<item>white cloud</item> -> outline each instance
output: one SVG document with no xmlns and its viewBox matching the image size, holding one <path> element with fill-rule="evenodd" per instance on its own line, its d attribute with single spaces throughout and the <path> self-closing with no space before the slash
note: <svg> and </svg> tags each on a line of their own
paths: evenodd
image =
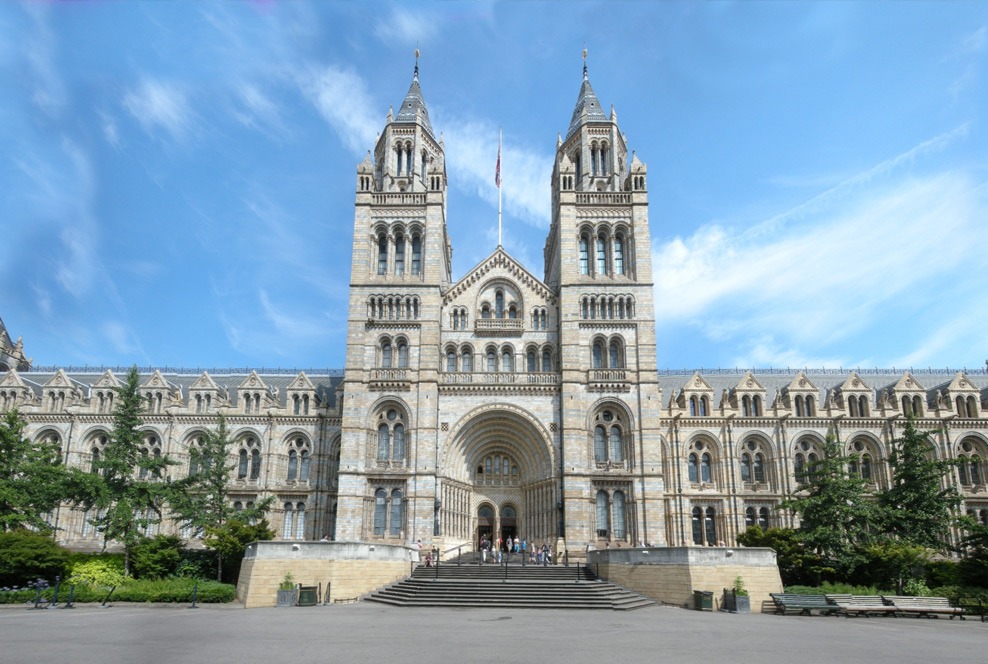
<svg viewBox="0 0 988 664">
<path fill-rule="evenodd" d="M 402 7 L 395 7 L 388 16 L 378 22 L 375 28 L 375 35 L 381 40 L 387 43 L 399 42 L 416 45 L 428 42 L 438 32 L 440 17 L 434 13 L 414 12 Z"/>
<path fill-rule="evenodd" d="M 255 85 L 250 83 L 242 83 L 236 87 L 235 93 L 240 104 L 240 108 L 235 111 L 236 120 L 245 126 L 258 129 L 266 133 L 281 136 L 286 136 L 289 132 L 281 117 L 281 112 L 277 104 Z"/>
<path fill-rule="evenodd" d="M 322 117 L 327 121 L 347 147 L 356 154 L 361 155 L 374 145 L 377 133 L 384 124 L 384 116 L 378 116 L 363 79 L 353 71 L 330 66 L 319 68 L 310 68 L 296 74 L 296 81 L 303 93 L 316 108 Z"/>
<path fill-rule="evenodd" d="M 921 310 L 924 302 L 937 303 L 946 288 L 955 288 L 960 265 L 984 263 L 986 209 L 982 187 L 963 173 L 950 172 L 924 177 L 886 177 L 900 165 L 911 164 L 919 155 L 942 146 L 963 131 L 959 130 L 924 143 L 855 177 L 787 212 L 747 229 L 704 226 L 689 237 L 675 237 L 653 251 L 657 325 L 694 325 L 710 340 L 744 349 L 736 360 L 739 366 L 839 366 L 859 359 L 827 357 L 800 348 L 820 348 L 872 327 L 880 329 L 884 313 L 907 306 Z M 937 347 L 931 338 L 901 363 L 926 357 Z M 908 331 L 886 330 L 892 336 Z"/>
<path fill-rule="evenodd" d="M 143 79 L 136 88 L 127 91 L 123 98 L 123 105 L 137 120 L 145 131 L 153 136 L 158 128 L 168 132 L 174 140 L 183 141 L 193 129 L 196 116 L 190 108 L 185 94 L 178 86 L 153 79 Z"/>
</svg>

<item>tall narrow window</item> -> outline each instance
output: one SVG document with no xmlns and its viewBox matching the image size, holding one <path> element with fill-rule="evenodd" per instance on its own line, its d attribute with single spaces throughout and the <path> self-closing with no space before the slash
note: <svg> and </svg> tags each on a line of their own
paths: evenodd
<svg viewBox="0 0 988 664">
<path fill-rule="evenodd" d="M 294 450 L 290 450 L 288 456 L 288 474 L 287 479 L 290 481 L 294 481 L 297 476 L 297 465 L 298 461 L 297 456 L 297 452 Z"/>
<path fill-rule="evenodd" d="M 405 458 L 405 433 L 403 425 L 397 424 L 394 428 L 393 435 L 394 433 L 393 458 L 396 460 L 401 460 Z"/>
<path fill-rule="evenodd" d="M 609 459 L 613 462 L 619 463 L 623 461 L 623 446 L 621 430 L 618 426 L 612 426 L 610 430 L 610 436 L 609 440 L 610 444 L 609 451 Z"/>
<path fill-rule="evenodd" d="M 389 340 L 384 340 L 382 344 L 382 357 L 381 366 L 384 368 L 391 368 L 392 364 L 392 348 L 391 344 Z"/>
<path fill-rule="evenodd" d="M 377 536 L 383 536 L 385 533 L 387 513 L 387 495 L 384 489 L 378 489 L 375 493 L 374 524 L 374 534 Z"/>
<path fill-rule="evenodd" d="M 293 504 L 289 502 L 284 503 L 284 517 L 282 537 L 284 539 L 291 539 L 293 528 L 294 515 L 293 512 Z"/>
<path fill-rule="evenodd" d="M 741 478 L 743 482 L 750 482 L 752 475 L 752 469 L 751 456 L 747 453 L 743 453 L 741 459 Z"/>
<path fill-rule="evenodd" d="M 495 296 L 495 317 L 499 319 L 504 318 L 504 296 L 502 291 L 498 290 Z"/>
<path fill-rule="evenodd" d="M 382 423 L 378 428 L 378 445 L 377 456 L 378 460 L 387 460 L 390 455 L 390 433 L 387 425 Z"/>
<path fill-rule="evenodd" d="M 251 460 L 250 479 L 255 480 L 259 478 L 261 467 L 261 455 L 259 450 L 255 449 L 251 451 Z"/>
<path fill-rule="evenodd" d="M 306 450 L 302 450 L 300 454 L 299 480 L 304 482 L 308 481 L 310 469 L 310 453 Z"/>
<path fill-rule="evenodd" d="M 420 274 L 421 270 L 421 238 L 415 235 L 412 239 L 412 259 L 411 272 L 414 276 Z"/>
<path fill-rule="evenodd" d="M 305 539 L 305 528 L 306 524 L 305 519 L 305 502 L 299 502 L 296 506 L 296 510 L 295 539 L 300 540 Z"/>
<path fill-rule="evenodd" d="M 579 266 L 580 274 L 585 275 L 589 274 L 589 251 L 588 238 L 585 236 L 581 236 L 579 242 Z"/>
<path fill-rule="evenodd" d="M 755 453 L 754 462 L 754 481 L 761 483 L 765 482 L 764 461 L 764 456 L 761 452 Z"/>
<path fill-rule="evenodd" d="M 390 526 L 390 536 L 395 537 L 400 536 L 403 529 L 404 517 L 404 505 L 401 489 L 394 489 L 391 493 Z"/>
<path fill-rule="evenodd" d="M 704 453 L 701 457 L 701 478 L 704 483 L 711 483 L 711 457 L 709 453 Z"/>
<path fill-rule="evenodd" d="M 399 340 L 397 345 L 398 357 L 398 362 L 397 366 L 400 368 L 407 368 L 408 364 L 408 349 L 407 345 L 403 340 Z"/>
<path fill-rule="evenodd" d="M 501 371 L 506 372 L 513 372 L 513 356 L 510 349 L 506 348 L 502 352 L 502 362 Z"/>
<path fill-rule="evenodd" d="M 713 507 L 707 507 L 705 514 L 705 530 L 706 542 L 708 546 L 713 546 L 717 541 L 716 537 L 715 518 L 715 511 Z"/>
<path fill-rule="evenodd" d="M 597 534 L 598 538 L 607 538 L 610 532 L 609 513 L 609 505 L 608 496 L 605 491 L 599 490 L 596 495 Z"/>
<path fill-rule="evenodd" d="M 378 275 L 385 275 L 387 271 L 387 263 L 388 243 L 386 235 L 382 234 L 378 238 Z"/>
<path fill-rule="evenodd" d="M 599 340 L 594 342 L 592 353 L 592 368 L 597 369 L 602 368 L 603 362 L 603 343 Z"/>
<path fill-rule="evenodd" d="M 769 512 L 768 508 L 762 507 L 759 511 L 759 518 L 758 523 L 762 530 L 768 530 L 769 526 Z"/>
<path fill-rule="evenodd" d="M 623 491 L 615 491 L 612 498 L 613 503 L 612 507 L 613 515 L 613 531 L 615 539 L 623 539 L 626 537 L 625 516 L 625 497 Z"/>
<path fill-rule="evenodd" d="M 536 355 L 534 350 L 530 349 L 527 353 L 526 357 L 527 365 L 527 370 L 529 373 L 533 373 L 537 371 L 537 362 Z"/>
<path fill-rule="evenodd" d="M 594 430 L 594 450 L 595 460 L 598 462 L 605 462 L 606 460 L 607 449 L 606 432 L 603 426 L 597 426 Z"/>
<path fill-rule="evenodd" d="M 544 349 L 542 355 L 542 372 L 552 372 L 552 364 L 551 351 L 548 349 Z"/>
<path fill-rule="evenodd" d="M 607 275 L 607 270 L 606 243 L 604 236 L 602 235 L 596 238 L 597 270 L 597 275 Z"/>
<path fill-rule="evenodd" d="M 620 349 L 620 343 L 616 340 L 612 340 L 609 345 L 609 368 L 623 368 L 623 364 Z"/>
<path fill-rule="evenodd" d="M 614 273 L 617 275 L 624 275 L 624 241 L 622 235 L 617 235 L 614 240 Z"/>
<path fill-rule="evenodd" d="M 400 275 L 404 274 L 405 251 L 405 240 L 403 236 L 397 236 L 395 244 L 395 274 Z"/>
<path fill-rule="evenodd" d="M 446 372 L 455 372 L 457 367 L 456 366 L 456 354 L 454 350 L 451 349 L 446 352 Z"/>
<path fill-rule="evenodd" d="M 487 351 L 486 357 L 487 365 L 487 372 L 492 373 L 497 372 L 496 359 L 496 354 L 493 349 Z"/>
<path fill-rule="evenodd" d="M 701 508 L 695 507 L 692 511 L 692 517 L 691 521 L 692 525 L 692 531 L 693 543 L 696 545 L 703 545 L 703 513 Z"/>
<path fill-rule="evenodd" d="M 247 479 L 249 463 L 248 462 L 248 453 L 246 449 L 241 449 L 239 453 L 238 475 L 238 479 Z"/>
<path fill-rule="evenodd" d="M 463 372 L 473 372 L 472 363 L 473 358 L 471 350 L 469 348 L 465 348 L 462 350 L 461 361 L 461 368 Z"/>
<path fill-rule="evenodd" d="M 698 464 L 698 457 L 695 453 L 691 453 L 688 458 L 688 477 L 689 481 L 695 483 L 699 481 Z"/>
</svg>

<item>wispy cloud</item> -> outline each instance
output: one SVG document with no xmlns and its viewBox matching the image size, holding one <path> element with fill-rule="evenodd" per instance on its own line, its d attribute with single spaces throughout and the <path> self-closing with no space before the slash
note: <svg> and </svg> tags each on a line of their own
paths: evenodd
<svg viewBox="0 0 988 664">
<path fill-rule="evenodd" d="M 174 140 L 182 142 L 192 133 L 196 117 L 189 105 L 186 95 L 179 86 L 161 81 L 145 78 L 135 87 L 125 93 L 122 102 L 125 109 L 130 112 L 148 134 L 156 137 L 158 129 L 164 129 Z"/>
<path fill-rule="evenodd" d="M 403 7 L 394 7 L 390 13 L 378 22 L 374 30 L 375 34 L 380 40 L 390 44 L 396 41 L 407 44 L 423 44 L 429 41 L 438 33 L 441 16 L 432 12 L 412 11 Z"/>
<path fill-rule="evenodd" d="M 235 90 L 238 106 L 234 113 L 236 119 L 244 126 L 257 129 L 267 134 L 279 137 L 285 137 L 290 133 L 281 116 L 281 112 L 277 104 L 254 83 L 240 83 Z"/>
<path fill-rule="evenodd" d="M 708 224 L 687 238 L 677 237 L 657 247 L 653 254 L 658 325 L 690 325 L 700 329 L 708 339 L 746 349 L 735 360 L 739 366 L 786 365 L 804 366 L 852 363 L 860 358 L 822 356 L 819 349 L 877 325 L 890 309 L 908 305 L 922 310 L 923 302 L 936 302 L 945 287 L 955 286 L 957 266 L 967 260 L 984 263 L 973 242 L 957 243 L 957 238 L 984 238 L 983 221 L 988 213 L 980 186 L 964 173 L 950 172 L 923 177 L 910 176 L 882 177 L 964 133 L 961 129 L 921 144 L 848 180 L 799 206 L 746 230 Z"/>
<path fill-rule="evenodd" d="M 295 79 L 302 92 L 334 130 L 347 147 L 355 154 L 364 154 L 374 143 L 377 133 L 384 123 L 384 117 L 376 111 L 364 80 L 353 71 L 330 65 L 322 67 L 309 67 L 296 73 Z"/>
</svg>

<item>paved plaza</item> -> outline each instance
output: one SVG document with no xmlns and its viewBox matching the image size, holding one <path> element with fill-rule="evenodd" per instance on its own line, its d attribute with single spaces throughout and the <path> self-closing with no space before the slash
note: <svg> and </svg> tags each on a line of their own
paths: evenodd
<svg viewBox="0 0 988 664">
<path fill-rule="evenodd" d="M 553 610 L 443 609 L 406 609 L 361 603 L 325 607 L 245 610 L 236 606 L 160 607 L 118 605 L 111 608 L 83 607 L 72 610 L 32 610 L 10 607 L 0 608 L 0 663 L 13 664 L 42 661 L 79 664 L 115 662 L 161 663 L 282 662 L 534 662 L 743 662 L 766 664 L 801 662 L 866 662 L 870 664 L 914 662 L 984 662 L 988 645 L 988 624 L 973 620 L 815 617 L 705 613 L 660 606 L 629 612 Z"/>
</svg>

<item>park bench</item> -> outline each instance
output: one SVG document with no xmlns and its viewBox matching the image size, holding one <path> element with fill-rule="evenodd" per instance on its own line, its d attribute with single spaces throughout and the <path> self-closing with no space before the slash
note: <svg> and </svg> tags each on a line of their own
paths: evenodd
<svg viewBox="0 0 988 664">
<path fill-rule="evenodd" d="M 942 615 L 949 615 L 952 620 L 954 616 L 960 616 L 963 621 L 964 608 L 951 606 L 948 599 L 944 597 L 891 596 L 883 596 L 884 601 L 894 606 L 897 613 L 905 615 L 909 614 L 918 616 L 935 617 Z"/>
<path fill-rule="evenodd" d="M 831 602 L 839 606 L 845 616 L 856 615 L 892 615 L 897 617 L 897 611 L 896 607 L 885 604 L 881 596 L 854 595 L 846 594 L 829 594 L 825 597 Z"/>
<path fill-rule="evenodd" d="M 975 597 L 960 597 L 958 601 L 958 606 L 964 609 L 966 614 L 980 616 L 980 621 L 985 622 L 988 611 L 988 604 L 979 598 Z"/>
<path fill-rule="evenodd" d="M 784 615 L 788 612 L 798 612 L 804 615 L 812 615 L 812 611 L 816 610 L 824 614 L 840 612 L 841 607 L 829 602 L 825 595 L 810 595 L 779 593 L 770 593 L 778 614 Z"/>
</svg>

